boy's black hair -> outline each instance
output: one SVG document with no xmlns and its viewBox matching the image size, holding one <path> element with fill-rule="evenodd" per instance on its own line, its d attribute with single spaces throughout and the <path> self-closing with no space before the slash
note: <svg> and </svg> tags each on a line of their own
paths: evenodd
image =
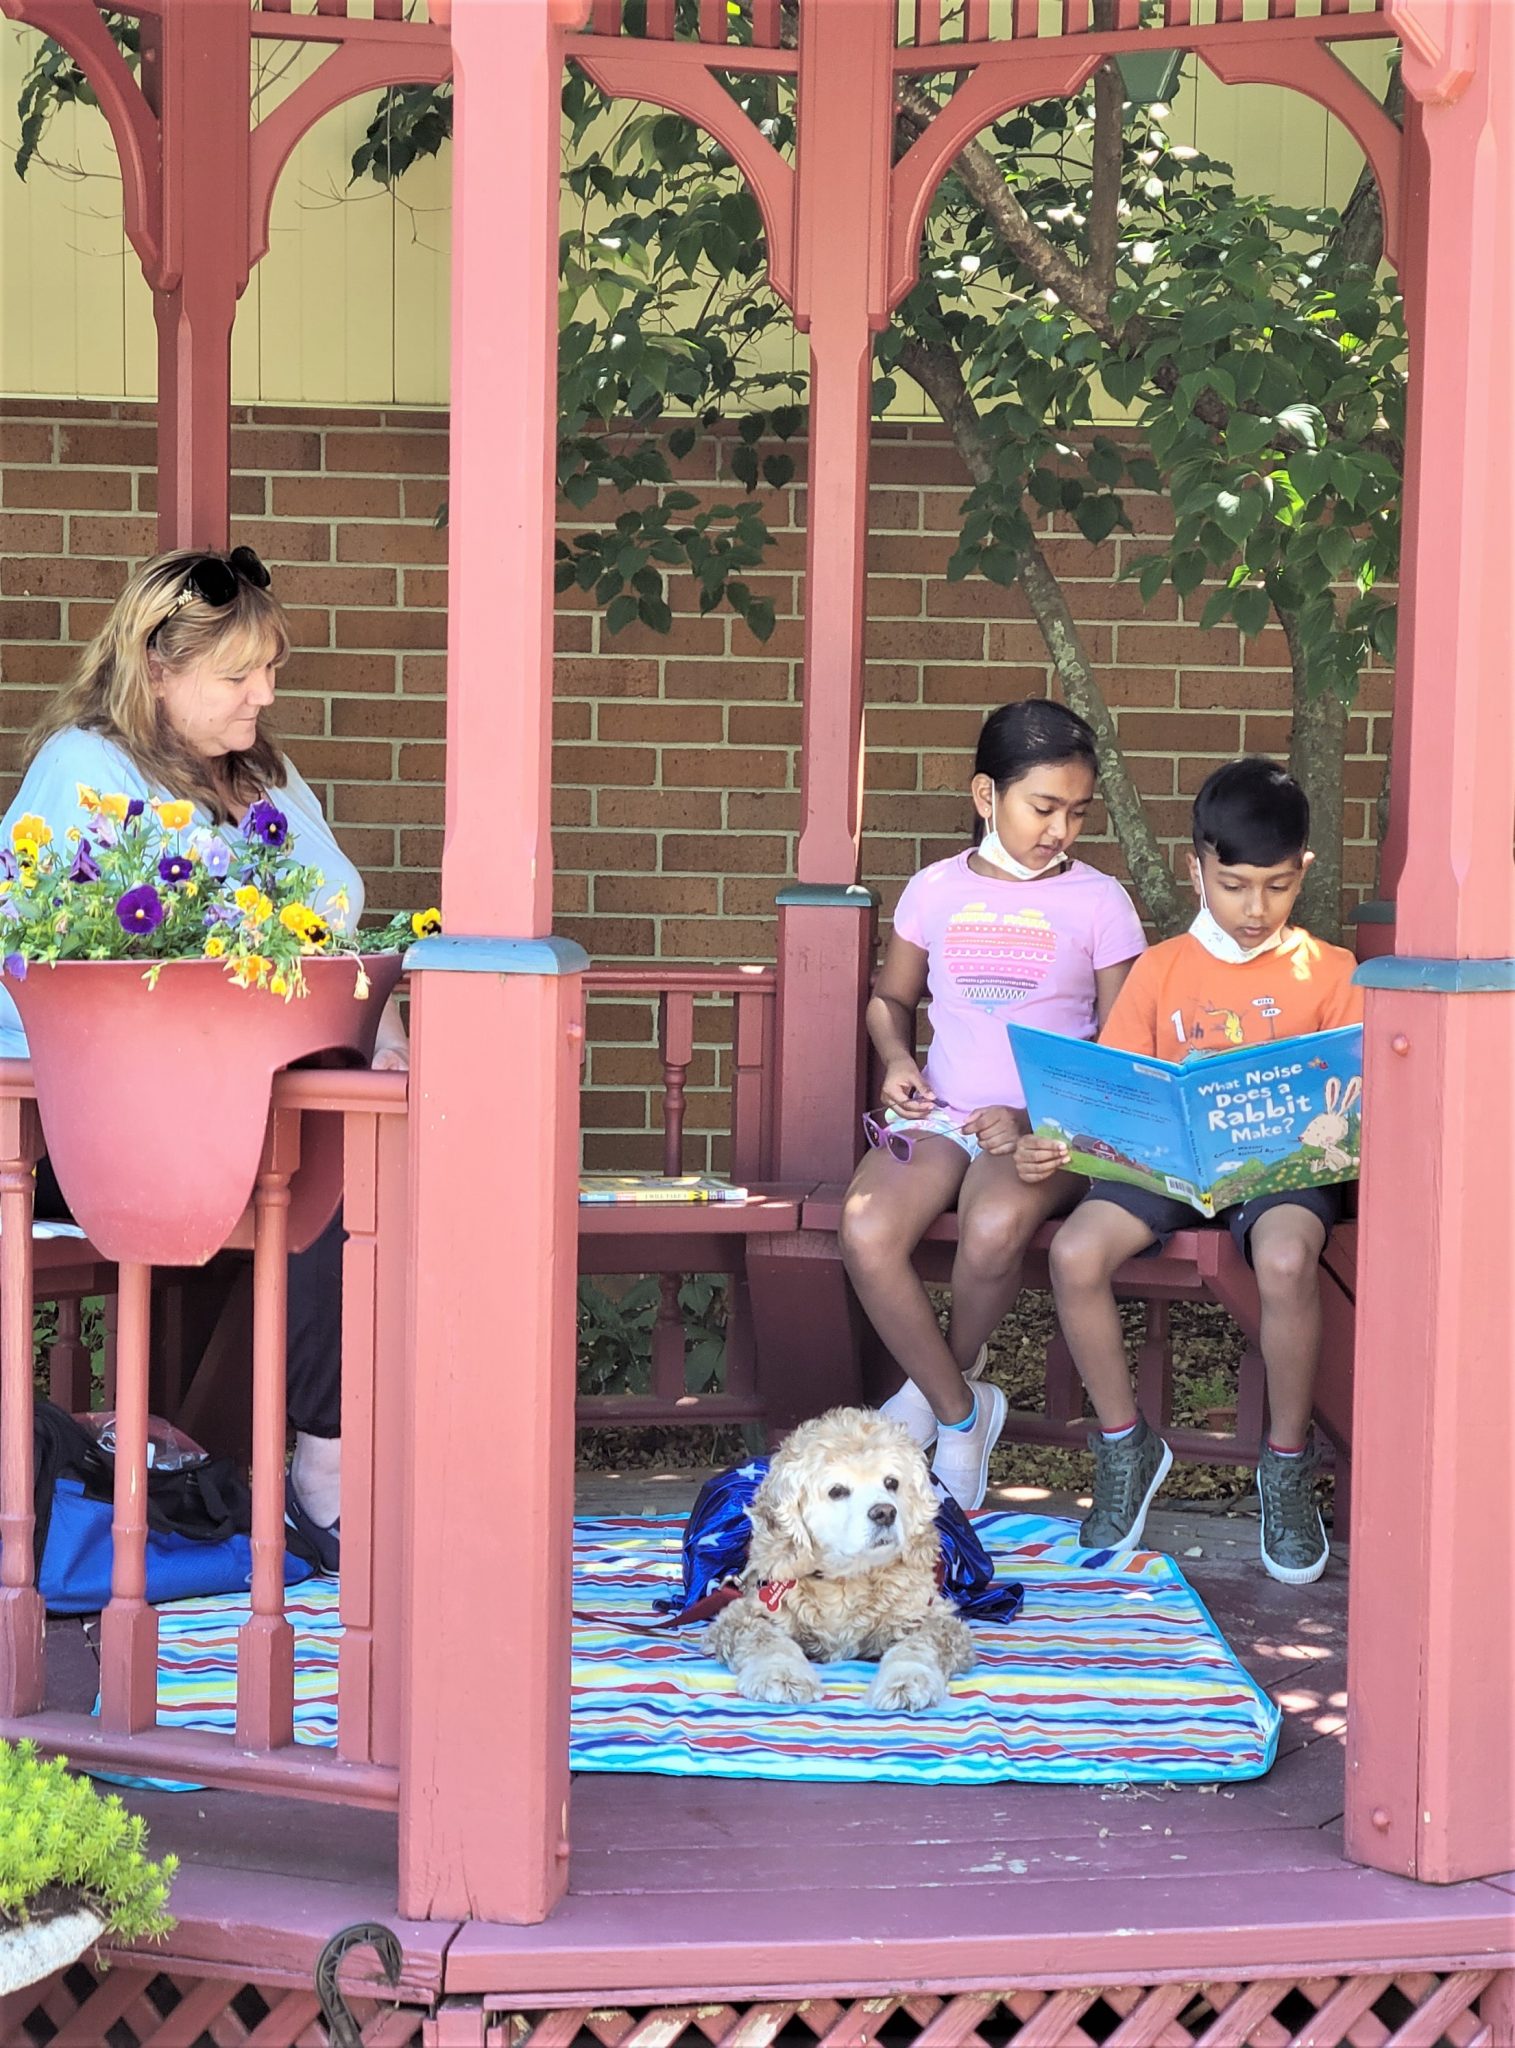
<svg viewBox="0 0 1515 2048">
<path fill-rule="evenodd" d="M 1081 760 L 1097 773 L 1099 766 L 1095 734 L 1085 720 L 1064 705 L 1053 700 L 1031 698 L 1004 705 L 989 715 L 982 727 L 975 752 L 974 773 L 989 776 L 999 791 L 1022 778 L 1037 766 Z"/>
<path fill-rule="evenodd" d="M 1309 840 L 1310 812 L 1308 798 L 1298 782 L 1274 762 L 1262 757 L 1250 757 L 1226 764 L 1208 777 L 1194 801 L 1192 826 L 1196 852 L 1212 851 L 1225 866 L 1273 867 L 1304 854 Z"/>
</svg>

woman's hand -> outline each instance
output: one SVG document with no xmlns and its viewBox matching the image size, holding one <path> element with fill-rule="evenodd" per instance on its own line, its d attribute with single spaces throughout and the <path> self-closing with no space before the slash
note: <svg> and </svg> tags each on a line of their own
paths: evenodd
<svg viewBox="0 0 1515 2048">
<path fill-rule="evenodd" d="M 966 1120 L 962 1127 L 965 1134 L 976 1138 L 984 1152 L 995 1156 L 1014 1153 L 1025 1128 L 1024 1112 L 1001 1105 L 982 1108 Z"/>
<path fill-rule="evenodd" d="M 408 1037 L 397 1000 L 391 997 L 381 1015 L 371 1067 L 375 1072 L 406 1072 L 410 1067 Z"/>
<path fill-rule="evenodd" d="M 926 1116 L 936 1105 L 936 1098 L 925 1082 L 917 1063 L 909 1057 L 900 1057 L 887 1063 L 881 1090 L 881 1099 L 884 1106 L 908 1117 Z"/>
<path fill-rule="evenodd" d="M 1066 1168 L 1070 1154 L 1067 1144 L 1032 1133 L 1025 1133 L 1014 1147 L 1016 1171 L 1020 1179 L 1027 1184 L 1035 1184 Z"/>
</svg>

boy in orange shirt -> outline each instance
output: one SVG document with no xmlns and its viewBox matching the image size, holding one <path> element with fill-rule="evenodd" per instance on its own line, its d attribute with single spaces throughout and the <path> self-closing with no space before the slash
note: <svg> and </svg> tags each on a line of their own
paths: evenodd
<svg viewBox="0 0 1515 2048">
<path fill-rule="evenodd" d="M 1201 908 L 1187 934 L 1155 946 L 1135 962 L 1100 1035 L 1100 1042 L 1171 1061 L 1357 1023 L 1362 1013 L 1351 954 L 1288 925 L 1308 864 L 1309 803 L 1300 785 L 1269 760 L 1252 758 L 1230 763 L 1209 777 L 1195 801 L 1190 871 Z M 1098 1416 L 1093 1506 L 1080 1531 L 1084 1545 L 1122 1555 L 1134 1548 L 1173 1453 L 1137 1410 L 1111 1277 L 1126 1260 L 1160 1247 L 1174 1230 L 1202 1224 L 1200 1213 L 1180 1201 L 1123 1183 L 1096 1181 L 1053 1240 L 1050 1263 L 1059 1321 Z M 1266 1367 L 1271 1430 L 1256 1473 L 1262 1507 L 1261 1558 L 1268 1573 L 1285 1583 L 1308 1584 L 1323 1572 L 1329 1547 L 1316 1499 L 1312 1393 L 1320 1343 L 1319 1257 L 1342 1206 L 1339 1186 L 1265 1194 L 1219 1215 L 1254 1268 L 1261 1304 L 1260 1344 Z M 1033 1135 L 1020 1139 L 1015 1157 L 1022 1179 L 1035 1182 L 1066 1165 L 1067 1147 Z"/>
</svg>

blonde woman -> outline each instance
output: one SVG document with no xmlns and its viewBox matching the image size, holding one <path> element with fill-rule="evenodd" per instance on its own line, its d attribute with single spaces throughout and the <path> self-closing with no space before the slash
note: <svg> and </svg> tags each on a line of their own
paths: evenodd
<svg viewBox="0 0 1515 2048">
<path fill-rule="evenodd" d="M 90 822 L 79 801 L 80 787 L 144 800 L 189 799 L 202 826 L 232 823 L 267 795 L 288 821 L 289 842 L 300 861 L 322 871 L 326 887 L 315 904 L 336 928 L 351 929 L 364 910 L 363 880 L 336 842 L 316 796 L 272 736 L 269 719 L 278 675 L 290 649 L 288 624 L 266 568 L 250 548 L 230 552 L 173 551 L 149 560 L 132 575 L 96 637 L 31 734 L 23 780 L 0 825 L 0 846 L 9 847 L 11 824 L 27 812 L 44 817 L 58 839 Z M 287 1401 L 297 1444 L 287 1487 L 288 1517 L 328 1570 L 337 1570 L 340 1552 L 341 1218 L 320 1240 L 290 1262 Z M 392 1003 L 381 1020 L 373 1066 L 393 1070 L 409 1065 L 405 1030 Z M 0 1057 L 26 1057 L 26 1039 L 12 999 L 0 988 Z M 38 1208 L 58 1214 L 59 1196 L 45 1162 L 39 1171 Z"/>
</svg>

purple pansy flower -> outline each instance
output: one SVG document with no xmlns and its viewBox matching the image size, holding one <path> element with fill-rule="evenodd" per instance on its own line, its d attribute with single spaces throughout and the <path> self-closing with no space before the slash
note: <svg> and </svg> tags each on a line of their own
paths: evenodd
<svg viewBox="0 0 1515 2048">
<path fill-rule="evenodd" d="M 19 873 L 19 863 L 14 853 L 8 848 L 0 848 L 0 878 L 9 881 L 15 880 Z"/>
<path fill-rule="evenodd" d="M 229 871 L 231 860 L 231 849 L 213 833 L 198 831 L 191 837 L 190 846 L 192 853 L 198 857 L 209 876 L 215 879 L 223 879 Z"/>
<path fill-rule="evenodd" d="M 286 817 L 276 806 L 266 799 L 261 799 L 252 805 L 242 822 L 241 830 L 248 839 L 256 839 L 273 849 L 284 845 L 288 836 L 288 822 Z"/>
<path fill-rule="evenodd" d="M 92 831 L 95 842 L 100 847 L 109 849 L 117 846 L 119 837 L 115 824 L 103 815 L 95 818 L 92 822 Z"/>
<path fill-rule="evenodd" d="M 92 882 L 100 878 L 101 870 L 95 858 L 89 839 L 81 837 L 72 862 L 67 872 L 69 882 L 80 883 Z"/>
<path fill-rule="evenodd" d="M 194 870 L 193 862 L 187 856 L 177 855 L 167 855 L 160 859 L 158 866 L 159 875 L 166 884 L 175 885 L 185 883 L 192 878 Z"/>
<path fill-rule="evenodd" d="M 212 928 L 219 924 L 235 924 L 240 921 L 242 913 L 234 904 L 221 903 L 208 906 L 205 911 L 203 921 L 207 928 Z"/>
<path fill-rule="evenodd" d="M 4 956 L 3 965 L 4 973 L 19 981 L 26 978 L 28 963 L 23 955 L 13 952 Z"/>
<path fill-rule="evenodd" d="M 157 929 L 165 917 L 165 907 L 156 889 L 149 884 L 143 884 L 124 893 L 117 901 L 115 908 L 117 918 L 124 931 L 131 935 L 146 935 Z"/>
<path fill-rule="evenodd" d="M 127 805 L 126 817 L 128 821 L 141 816 L 145 808 L 145 803 L 143 799 L 130 799 Z"/>
</svg>

